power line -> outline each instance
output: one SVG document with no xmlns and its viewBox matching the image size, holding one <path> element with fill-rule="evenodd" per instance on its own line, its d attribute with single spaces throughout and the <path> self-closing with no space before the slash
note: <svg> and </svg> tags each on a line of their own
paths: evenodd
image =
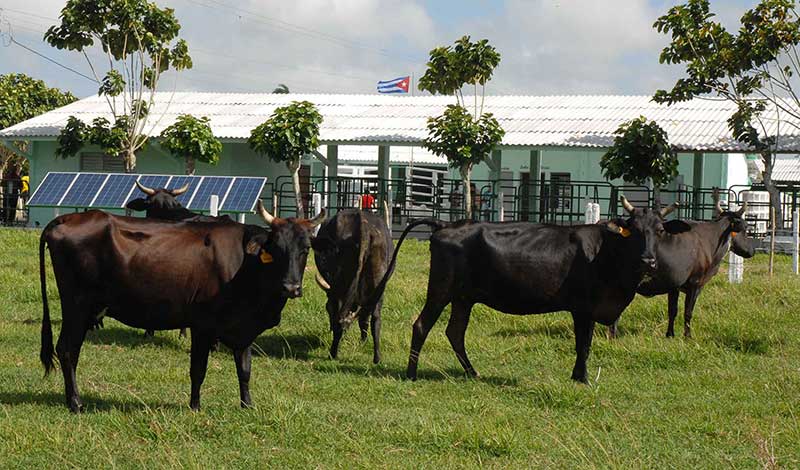
<svg viewBox="0 0 800 470">
<path fill-rule="evenodd" d="M 215 0 L 184 0 L 187 2 L 207 8 L 212 9 L 225 9 L 251 16 L 251 20 L 285 31 L 296 34 L 300 34 L 324 40 L 343 47 L 347 47 L 355 49 L 360 49 L 389 57 L 395 57 L 409 63 L 418 63 L 419 61 L 411 57 L 389 52 L 385 49 L 372 47 L 344 38 L 274 18 L 252 11 L 233 6 L 226 3 Z M 257 18 L 261 18 L 260 22 Z"/>
</svg>

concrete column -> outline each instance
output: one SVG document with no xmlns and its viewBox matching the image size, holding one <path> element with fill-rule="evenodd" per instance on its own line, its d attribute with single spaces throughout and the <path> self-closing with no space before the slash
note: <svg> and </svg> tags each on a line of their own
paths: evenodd
<svg viewBox="0 0 800 470">
<path fill-rule="evenodd" d="M 386 201 L 387 205 L 391 206 L 391 196 L 389 193 L 389 186 L 388 181 L 391 177 L 390 170 L 390 146 L 378 146 L 378 167 L 379 189 L 379 194 L 377 199 L 376 197 L 378 207 L 383 208 L 383 202 Z"/>
<path fill-rule="evenodd" d="M 338 145 L 328 145 L 326 153 L 327 163 L 328 198 L 328 216 L 332 216 L 336 213 L 338 204 L 338 189 L 337 185 L 338 173 Z"/>
<path fill-rule="evenodd" d="M 538 222 L 538 219 L 533 216 L 538 212 L 538 206 L 542 188 L 542 183 L 539 179 L 541 174 L 542 160 L 541 150 L 530 150 L 530 162 L 529 164 L 530 180 L 528 191 L 528 208 L 530 215 L 527 219 L 532 222 Z"/>
<path fill-rule="evenodd" d="M 699 219 L 702 217 L 701 202 L 700 200 L 701 196 L 700 190 L 703 186 L 704 172 L 704 154 L 701 152 L 695 152 L 693 160 L 693 185 L 694 189 L 693 196 L 693 219 Z"/>
</svg>

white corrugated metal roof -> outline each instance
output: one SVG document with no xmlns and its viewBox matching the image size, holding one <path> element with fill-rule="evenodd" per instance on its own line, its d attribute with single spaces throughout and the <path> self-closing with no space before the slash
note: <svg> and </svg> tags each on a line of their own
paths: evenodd
<svg viewBox="0 0 800 470">
<path fill-rule="evenodd" d="M 583 147 L 608 147 L 613 140 L 613 133 L 621 123 L 642 115 L 655 120 L 667 131 L 671 142 L 680 150 L 732 152 L 748 150 L 730 137 L 726 121 L 734 110 L 733 105 L 726 101 L 699 99 L 667 107 L 654 103 L 649 96 L 618 96 L 488 96 L 485 101 L 485 111 L 494 113 L 506 131 L 502 145 L 533 147 L 558 146 Z M 378 145 L 382 144 L 397 145 L 419 143 L 427 134 L 426 121 L 429 116 L 439 115 L 447 104 L 453 103 L 453 97 L 431 96 L 405 97 L 378 95 L 307 95 L 303 94 L 163 92 L 156 94 L 156 103 L 146 130 L 152 137 L 172 123 L 177 115 L 187 113 L 210 118 L 214 133 L 222 139 L 247 139 L 253 128 L 268 118 L 276 107 L 285 105 L 294 100 L 308 100 L 316 104 L 324 117 L 321 133 L 322 143 Z M 0 132 L 0 138 L 41 138 L 57 136 L 69 116 L 74 115 L 87 123 L 99 116 L 110 117 L 105 98 L 93 96 L 18 124 Z M 783 125 L 781 142 L 783 151 L 800 152 L 800 132 L 793 126 Z M 776 126 L 768 121 L 767 128 Z"/>
<path fill-rule="evenodd" d="M 777 182 L 800 182 L 800 155 L 796 155 L 792 156 L 783 156 L 776 159 L 773 170 L 772 179 Z M 760 172 L 764 170 L 764 166 L 762 161 L 760 158 L 754 161 Z"/>
<path fill-rule="evenodd" d="M 431 165 L 442 166 L 448 164 L 446 158 L 437 156 L 423 148 L 415 146 L 394 146 L 390 148 L 390 161 L 394 163 L 400 163 L 420 165 Z M 366 145 L 343 145 L 338 147 L 338 159 L 340 163 L 376 163 L 378 160 L 378 146 Z M 326 150 L 322 148 L 318 150 L 324 155 Z"/>
</svg>

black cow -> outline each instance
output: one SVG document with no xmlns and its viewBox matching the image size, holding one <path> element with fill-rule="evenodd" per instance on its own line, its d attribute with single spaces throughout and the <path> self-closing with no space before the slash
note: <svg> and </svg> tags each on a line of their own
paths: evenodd
<svg viewBox="0 0 800 470">
<path fill-rule="evenodd" d="M 267 228 L 236 223 L 172 222 L 117 216 L 98 211 L 63 215 L 50 222 L 41 235 L 39 252 L 43 310 L 40 358 L 47 374 L 53 367 L 54 348 L 46 290 L 44 248 L 49 248 L 62 306 L 62 327 L 55 350 L 63 371 L 67 405 L 73 413 L 81 410 L 76 381 L 76 369 L 85 333 L 102 312 L 132 327 L 150 329 L 191 328 L 191 408 L 198 409 L 200 405 L 200 388 L 206 373 L 209 350 L 216 337 L 233 350 L 239 382 L 241 406 L 249 406 L 250 344 L 261 332 L 278 324 L 287 299 L 301 296 L 303 275 L 314 227 L 324 220 L 324 213 L 311 220 L 274 218 L 259 204 L 259 213 L 268 224 Z"/>
<path fill-rule="evenodd" d="M 746 209 L 746 203 L 737 211 L 723 211 L 717 197 L 715 205 L 715 219 L 707 222 L 689 221 L 669 221 L 664 224 L 666 233 L 658 245 L 657 257 L 659 261 L 658 269 L 644 280 L 637 289 L 637 293 L 648 297 L 667 294 L 669 320 L 666 337 L 674 337 L 674 323 L 678 310 L 679 292 L 685 293 L 684 316 L 684 337 L 691 337 L 691 321 L 695 304 L 702 289 L 718 271 L 721 262 L 729 248 L 736 254 L 745 258 L 753 257 L 754 249 L 751 239 L 746 235 L 747 225 L 742 217 Z M 609 328 L 609 337 L 616 337 L 617 322 Z"/>
<path fill-rule="evenodd" d="M 188 184 L 172 190 L 163 188 L 155 189 L 147 187 L 136 181 L 136 187 L 147 197 L 133 199 L 126 204 L 126 208 L 140 212 L 145 212 L 147 218 L 175 221 L 232 222 L 228 216 L 217 217 L 207 216 L 193 212 L 183 207 L 176 198 L 185 193 L 190 188 Z M 154 336 L 154 331 L 146 330 L 144 336 Z M 180 337 L 186 337 L 185 329 L 180 329 Z M 214 350 L 218 349 L 216 344 Z"/>
<path fill-rule="evenodd" d="M 412 340 L 407 372 L 408 379 L 416 379 L 419 355 L 428 333 L 448 303 L 453 303 L 446 334 L 459 361 L 469 376 L 478 376 L 465 351 L 464 338 L 473 304 L 480 303 L 503 312 L 518 315 L 535 314 L 567 310 L 573 316 L 577 357 L 571 379 L 587 383 L 586 361 L 589 354 L 595 321 L 609 326 L 616 320 L 632 300 L 646 270 L 656 269 L 656 246 L 663 233 L 662 219 L 674 206 L 660 211 L 635 208 L 622 196 L 622 204 L 629 214 L 629 219 L 599 225 L 557 226 L 522 222 L 492 223 L 463 221 L 450 225 L 435 219 L 424 219 L 413 222 L 406 228 L 394 252 L 389 274 L 393 269 L 402 241 L 414 226 L 429 225 L 434 230 L 430 240 L 431 262 L 426 304 L 412 327 Z M 380 288 L 384 288 L 388 275 L 381 282 Z"/>
<path fill-rule="evenodd" d="M 330 352 L 331 357 L 336 358 L 343 331 L 358 317 L 362 341 L 366 341 L 368 324 L 370 323 L 373 341 L 373 362 L 377 364 L 380 360 L 380 336 L 382 295 L 374 296 L 377 286 L 387 271 L 392 252 L 392 240 L 387 213 L 387 221 L 374 213 L 355 209 L 348 209 L 339 212 L 321 226 L 312 244 L 318 272 L 315 280 L 327 294 L 326 308 L 333 336 Z"/>
</svg>

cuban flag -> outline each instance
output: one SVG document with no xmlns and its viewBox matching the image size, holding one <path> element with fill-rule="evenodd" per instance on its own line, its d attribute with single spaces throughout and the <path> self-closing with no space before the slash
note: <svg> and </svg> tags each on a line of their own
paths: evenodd
<svg viewBox="0 0 800 470">
<path fill-rule="evenodd" d="M 377 91 L 380 93 L 409 93 L 410 76 L 405 76 L 386 81 L 379 81 L 377 84 Z"/>
</svg>

